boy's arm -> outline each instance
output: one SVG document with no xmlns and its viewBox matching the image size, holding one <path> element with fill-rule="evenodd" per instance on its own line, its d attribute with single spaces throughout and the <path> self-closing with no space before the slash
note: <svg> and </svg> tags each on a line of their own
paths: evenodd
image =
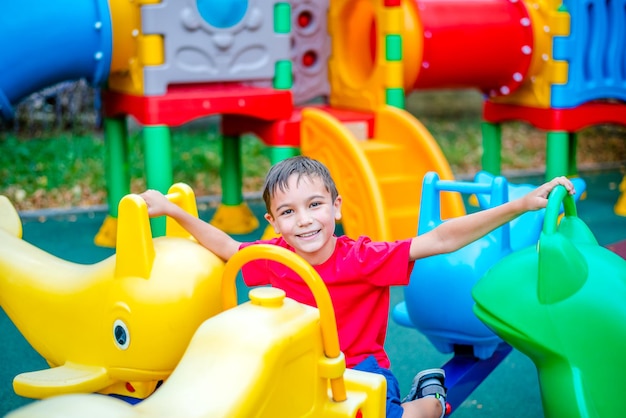
<svg viewBox="0 0 626 418">
<path fill-rule="evenodd" d="M 226 233 L 204 221 L 188 213 L 177 205 L 171 202 L 161 193 L 155 190 L 148 190 L 140 195 L 146 202 L 148 207 L 149 217 L 168 216 L 174 219 L 202 245 L 222 259 L 226 261 L 239 250 L 240 242 L 235 240 Z"/>
<path fill-rule="evenodd" d="M 432 230 L 422 235 L 412 238 L 409 257 L 413 260 L 433 255 L 453 252 L 484 236 L 495 229 L 528 211 L 538 210 L 547 206 L 548 196 L 552 189 L 558 185 L 563 185 L 571 195 L 575 193 L 574 187 L 570 180 L 565 177 L 558 177 L 542 185 L 521 198 L 499 206 L 464 216 L 447 220 Z"/>
</svg>

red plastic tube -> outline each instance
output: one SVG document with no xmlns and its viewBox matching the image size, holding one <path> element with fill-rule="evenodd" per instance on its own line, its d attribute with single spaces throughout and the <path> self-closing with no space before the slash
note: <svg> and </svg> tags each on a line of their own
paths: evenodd
<svg viewBox="0 0 626 418">
<path fill-rule="evenodd" d="M 477 88 L 490 96 L 511 94 L 525 78 L 530 65 L 533 51 L 533 38 L 531 17 L 521 0 L 420 0 L 411 4 L 414 9 L 413 18 L 419 20 L 413 24 L 423 30 L 413 32 L 413 36 L 422 36 L 421 42 L 413 42 L 416 47 L 414 51 L 407 52 L 407 58 L 414 60 L 419 68 L 412 86 L 413 89 L 435 88 Z M 409 57 L 413 52 L 417 56 Z"/>
</svg>

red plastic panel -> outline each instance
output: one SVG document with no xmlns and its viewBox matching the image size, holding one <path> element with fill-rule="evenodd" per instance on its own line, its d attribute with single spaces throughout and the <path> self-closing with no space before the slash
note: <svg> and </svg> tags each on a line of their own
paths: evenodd
<svg viewBox="0 0 626 418">
<path fill-rule="evenodd" d="M 300 147 L 300 132 L 301 112 L 304 107 L 297 107 L 293 112 L 289 118 L 273 121 L 266 121 L 245 116 L 232 114 L 222 116 L 222 132 L 226 135 L 239 135 L 243 133 L 252 132 L 264 141 L 265 144 L 271 146 L 285 146 Z M 356 111 L 344 109 L 339 109 L 324 105 L 320 105 L 315 106 L 330 114 L 342 122 L 362 122 L 366 124 L 368 137 L 373 137 L 374 131 L 375 115 L 371 112 Z"/>
<path fill-rule="evenodd" d="M 588 127 L 600 124 L 611 123 L 626 126 L 626 105 L 618 103 L 602 102 L 590 102 L 574 108 L 563 108 L 559 109 L 549 108 L 535 108 L 516 105 L 500 104 L 487 101 L 485 103 L 483 116 L 485 121 L 495 123 L 517 120 L 524 121 L 531 124 L 537 128 L 549 131 L 555 131 L 576 132 Z"/>
<path fill-rule="evenodd" d="M 245 115 L 265 120 L 272 120 L 289 118 L 293 108 L 291 91 L 287 90 L 278 90 L 270 88 L 261 88 L 232 84 L 212 84 L 208 85 L 182 85 L 170 86 L 166 94 L 159 96 L 138 96 L 106 90 L 103 94 L 103 106 L 105 116 L 110 117 L 121 115 L 131 115 L 140 123 L 144 125 L 156 125 L 179 126 L 201 117 L 218 114 L 234 114 Z"/>
</svg>

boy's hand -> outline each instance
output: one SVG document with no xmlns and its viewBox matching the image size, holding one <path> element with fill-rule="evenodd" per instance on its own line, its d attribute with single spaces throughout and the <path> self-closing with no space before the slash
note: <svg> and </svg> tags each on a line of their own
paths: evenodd
<svg viewBox="0 0 626 418">
<path fill-rule="evenodd" d="M 571 196 L 575 194 L 575 189 L 573 184 L 566 176 L 561 176 L 555 178 L 539 187 L 525 196 L 526 203 L 528 206 L 528 210 L 536 210 L 547 207 L 548 201 L 548 197 L 551 191 L 558 185 L 563 185 Z"/>
<path fill-rule="evenodd" d="M 143 198 L 147 205 L 148 209 L 148 215 L 151 217 L 156 217 L 161 216 L 168 215 L 168 207 L 173 204 L 159 191 L 150 189 L 140 194 L 140 197 Z"/>
</svg>

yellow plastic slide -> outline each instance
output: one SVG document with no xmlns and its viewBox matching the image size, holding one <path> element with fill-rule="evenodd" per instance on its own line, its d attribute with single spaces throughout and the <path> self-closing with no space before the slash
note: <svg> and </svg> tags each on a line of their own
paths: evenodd
<svg viewBox="0 0 626 418">
<path fill-rule="evenodd" d="M 436 171 L 443 180 L 452 180 L 453 176 L 449 165 L 438 145 L 426 128 L 408 112 L 386 105 L 375 112 L 374 136 L 370 138 L 359 137 L 334 117 L 321 109 L 307 108 L 302 111 L 301 140 L 301 152 L 326 164 L 333 176 L 343 200 L 342 210 L 343 214 L 342 224 L 345 233 L 350 236 L 366 235 L 375 240 L 395 240 L 416 236 L 423 177 L 429 171 Z M 465 210 L 461 196 L 456 193 L 444 193 L 441 197 L 441 218 L 445 219 L 465 215 Z"/>
</svg>

